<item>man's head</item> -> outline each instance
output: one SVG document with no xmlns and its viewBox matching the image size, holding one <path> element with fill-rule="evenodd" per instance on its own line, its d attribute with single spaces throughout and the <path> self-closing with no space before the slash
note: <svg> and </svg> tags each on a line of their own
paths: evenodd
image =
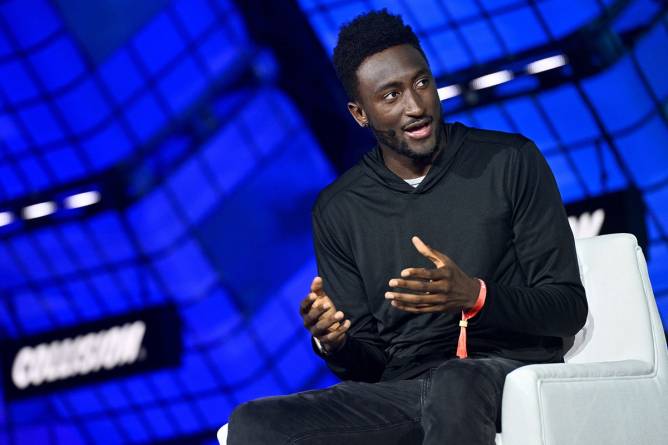
<svg viewBox="0 0 668 445">
<path fill-rule="evenodd" d="M 371 127 L 381 147 L 418 161 L 429 161 L 440 144 L 442 135 L 440 102 L 432 74 L 423 51 L 416 36 L 410 27 L 405 25 L 400 17 L 383 10 L 360 15 L 341 29 L 334 53 L 334 63 L 336 71 L 350 99 L 348 107 L 352 115 L 360 125 Z"/>
</svg>

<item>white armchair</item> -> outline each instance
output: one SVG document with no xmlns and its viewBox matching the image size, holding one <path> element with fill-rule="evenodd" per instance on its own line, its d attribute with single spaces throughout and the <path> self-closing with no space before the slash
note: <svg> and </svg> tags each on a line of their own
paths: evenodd
<svg viewBox="0 0 668 445">
<path fill-rule="evenodd" d="M 579 266 L 589 305 L 589 315 L 583 328 L 569 343 L 563 364 L 545 364 L 524 366 L 510 373 L 505 382 L 502 411 L 502 433 L 496 436 L 497 445 L 653 445 L 668 443 L 668 351 L 661 322 L 648 276 L 646 262 L 634 236 L 627 234 L 613 234 L 576 241 Z M 226 445 L 227 424 L 218 431 L 219 445 Z"/>
<path fill-rule="evenodd" d="M 504 445 L 630 445 L 655 445 L 668 443 L 668 353 L 665 336 L 648 276 L 646 262 L 634 236 L 627 234 L 615 234 L 595 237 L 576 241 L 580 271 L 589 304 L 589 314 L 585 326 L 575 337 L 565 356 L 565 364 L 528 365 L 511 372 L 506 378 L 503 397 L 501 438 Z"/>
</svg>

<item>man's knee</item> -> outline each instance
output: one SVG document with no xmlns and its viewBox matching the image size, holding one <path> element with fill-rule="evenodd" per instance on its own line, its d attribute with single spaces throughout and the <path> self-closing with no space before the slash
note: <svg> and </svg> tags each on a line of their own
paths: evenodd
<svg viewBox="0 0 668 445">
<path fill-rule="evenodd" d="M 265 398 L 242 403 L 234 409 L 229 419 L 228 442 L 230 445 L 251 443 L 264 444 L 279 444 L 283 440 L 287 439 L 286 435 L 280 431 L 280 427 L 283 423 L 280 417 L 285 414 L 276 406 L 276 401 L 272 398 Z"/>
</svg>

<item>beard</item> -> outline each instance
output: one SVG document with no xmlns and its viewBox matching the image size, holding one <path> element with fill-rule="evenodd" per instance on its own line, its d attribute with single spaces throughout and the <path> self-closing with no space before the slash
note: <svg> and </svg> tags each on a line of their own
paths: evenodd
<svg viewBox="0 0 668 445">
<path fill-rule="evenodd" d="M 380 145 L 384 145 L 396 153 L 409 158 L 417 163 L 427 163 L 432 160 L 434 155 L 437 151 L 441 143 L 444 132 L 443 123 L 439 120 L 438 127 L 436 130 L 436 139 L 434 145 L 424 152 L 417 152 L 411 149 L 406 141 L 398 138 L 396 131 L 392 129 L 388 130 L 377 130 L 369 120 L 369 127 L 374 134 Z"/>
</svg>

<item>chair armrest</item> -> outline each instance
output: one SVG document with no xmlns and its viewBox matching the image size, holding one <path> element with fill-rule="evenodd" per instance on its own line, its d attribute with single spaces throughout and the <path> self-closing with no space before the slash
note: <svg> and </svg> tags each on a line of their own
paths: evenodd
<svg viewBox="0 0 668 445">
<path fill-rule="evenodd" d="M 657 378 L 656 369 L 646 362 L 635 360 L 579 364 L 550 364 L 530 365 L 519 368 L 508 375 L 505 381 L 502 412 L 502 433 L 504 445 L 605 444 L 648 444 L 661 443 L 668 434 L 668 425 L 663 419 L 668 411 L 668 404 L 665 400 L 667 388 Z"/>
</svg>

